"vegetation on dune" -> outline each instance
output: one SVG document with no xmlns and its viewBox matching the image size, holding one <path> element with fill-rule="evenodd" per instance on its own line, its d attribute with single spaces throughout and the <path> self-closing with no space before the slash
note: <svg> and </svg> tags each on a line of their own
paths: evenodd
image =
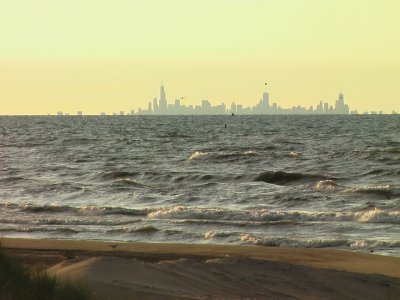
<svg viewBox="0 0 400 300">
<path fill-rule="evenodd" d="M 76 283 L 64 280 L 61 280 L 44 272 L 34 272 L 25 266 L 18 262 L 16 258 L 8 256 L 0 249 L 0 300 L 57 300 L 81 300 L 94 299 L 93 293 L 88 288 Z"/>
</svg>

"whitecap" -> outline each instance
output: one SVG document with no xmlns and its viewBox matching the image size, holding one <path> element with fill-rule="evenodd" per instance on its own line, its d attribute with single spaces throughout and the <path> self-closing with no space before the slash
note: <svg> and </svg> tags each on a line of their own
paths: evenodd
<svg viewBox="0 0 400 300">
<path fill-rule="evenodd" d="M 211 153 L 209 152 L 203 152 L 197 151 L 193 153 L 192 153 L 190 157 L 189 156 L 189 160 L 202 159 Z"/>
</svg>

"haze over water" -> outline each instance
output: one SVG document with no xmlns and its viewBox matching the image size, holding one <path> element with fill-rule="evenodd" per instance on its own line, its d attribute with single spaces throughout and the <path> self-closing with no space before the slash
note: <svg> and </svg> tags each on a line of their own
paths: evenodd
<svg viewBox="0 0 400 300">
<path fill-rule="evenodd" d="M 161 242 L 263 245 L 267 246 L 335 248 L 400 256 L 400 120 L 398 115 L 366 116 L 333 116 L 233 116 L 63 117 L 0 117 L 0 236 L 5 237 Z"/>
</svg>

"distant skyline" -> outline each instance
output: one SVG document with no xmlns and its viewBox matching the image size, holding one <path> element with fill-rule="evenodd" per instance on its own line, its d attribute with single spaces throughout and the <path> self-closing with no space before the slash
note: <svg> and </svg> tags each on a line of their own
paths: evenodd
<svg viewBox="0 0 400 300">
<path fill-rule="evenodd" d="M 371 111 L 359 112 L 356 110 L 351 110 L 349 106 L 345 101 L 344 95 L 341 91 L 334 103 L 321 101 L 314 106 L 305 107 L 298 104 L 291 107 L 282 107 L 279 103 L 271 101 L 268 91 L 264 91 L 258 102 L 251 106 L 245 106 L 240 103 L 232 102 L 227 104 L 223 102 L 214 106 L 208 99 L 204 99 L 195 105 L 182 103 L 186 97 L 179 97 L 172 101 L 168 101 L 165 87 L 162 83 L 159 90 L 159 96 L 154 98 L 148 102 L 146 108 L 135 108 L 128 111 L 121 110 L 117 111 L 109 112 L 104 111 L 97 114 L 88 114 L 91 115 L 183 115 L 223 115 L 227 114 L 238 115 L 268 115 L 275 114 L 279 115 L 298 114 L 303 114 L 307 115 L 316 114 L 322 115 L 337 114 L 343 115 L 354 114 L 383 114 L 383 111 Z M 59 111 L 55 114 L 59 116 L 68 115 L 75 115 L 68 112 Z M 82 111 L 77 111 L 76 115 L 80 116 L 85 115 Z M 390 114 L 398 114 L 394 109 Z"/>
<path fill-rule="evenodd" d="M 184 105 L 196 105 L 206 98 L 213 105 L 235 102 L 247 106 L 253 106 L 264 90 L 263 82 L 269 82 L 268 90 L 278 104 L 287 108 L 299 105 L 306 107 L 314 106 L 320 101 L 334 103 L 339 91 L 343 91 L 351 110 L 385 112 L 400 111 L 400 37 L 398 33 L 400 4 L 398 0 L 365 1 L 357 0 L 322 1 L 318 0 L 220 0 L 216 1 L 170 0 L 114 0 L 57 1 L 47 0 L 2 1 L 0 5 L 0 115 L 39 114 L 43 115 L 63 111 L 74 115 L 79 110 L 86 114 L 126 111 L 146 106 L 154 98 L 154 89 L 163 81 L 173 99 L 183 97 Z"/>
<path fill-rule="evenodd" d="M 131 110 L 130 115 L 213 115 L 236 114 L 249 115 L 272 114 L 356 114 L 359 112 L 350 110 L 349 106 L 345 102 L 343 92 L 339 93 L 338 98 L 333 105 L 322 101 L 315 106 L 303 107 L 300 105 L 295 105 L 289 108 L 282 107 L 276 102 L 270 103 L 270 97 L 268 92 L 264 91 L 259 102 L 252 106 L 247 107 L 233 101 L 227 105 L 223 103 L 213 106 L 207 99 L 203 99 L 200 104 L 194 105 L 188 105 L 181 103 L 186 97 L 177 97 L 172 103 L 168 102 L 164 85 L 161 84 L 159 98 L 155 97 L 152 101 L 149 101 L 146 109 Z M 124 115 L 124 112 L 119 113 Z M 78 115 L 82 114 L 80 111 Z"/>
</svg>

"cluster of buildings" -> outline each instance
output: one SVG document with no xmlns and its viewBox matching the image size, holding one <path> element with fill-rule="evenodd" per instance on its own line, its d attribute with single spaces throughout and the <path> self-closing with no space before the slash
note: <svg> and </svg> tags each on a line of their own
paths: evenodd
<svg viewBox="0 0 400 300">
<path fill-rule="evenodd" d="M 185 105 L 180 102 L 184 99 L 184 97 L 178 98 L 172 103 L 168 103 L 164 86 L 161 84 L 159 99 L 155 98 L 148 103 L 147 109 L 130 110 L 126 115 L 215 115 L 233 114 L 246 115 L 277 114 L 358 114 L 358 111 L 350 111 L 349 106 L 344 101 L 343 93 L 340 93 L 334 105 L 334 106 L 322 101 L 315 108 L 312 106 L 308 107 L 294 106 L 290 108 L 283 108 L 275 103 L 270 104 L 268 92 L 264 92 L 262 97 L 256 105 L 252 107 L 244 107 L 243 105 L 234 103 L 233 101 L 229 108 L 224 103 L 214 106 L 207 100 L 202 100 L 201 105 Z M 115 115 L 125 115 L 126 112 L 122 111 L 121 112 L 112 114 Z M 382 110 L 379 112 L 371 111 L 370 114 L 383 114 Z M 78 111 L 76 115 L 82 115 L 82 111 Z M 63 112 L 58 112 L 58 115 L 63 115 Z M 106 115 L 106 113 L 101 113 L 101 115 Z M 369 114 L 367 111 L 363 114 Z M 394 110 L 392 113 L 397 114 Z"/>
<path fill-rule="evenodd" d="M 137 114 L 140 115 L 212 115 L 235 114 L 244 114 L 248 115 L 253 114 L 348 114 L 350 113 L 348 105 L 344 103 L 344 98 L 343 93 L 339 93 L 339 97 L 334 106 L 331 106 L 327 103 L 320 102 L 315 109 L 311 106 L 307 108 L 299 106 L 295 106 L 291 108 L 283 108 L 274 103 L 270 106 L 269 96 L 269 92 L 264 92 L 258 104 L 252 107 L 243 107 L 243 105 L 237 104 L 233 101 L 229 108 L 224 103 L 214 106 L 207 100 L 202 100 L 201 105 L 184 105 L 180 102 L 183 98 L 176 99 L 174 103 L 168 103 L 166 97 L 165 89 L 163 85 L 160 86 L 160 95 L 159 99 L 155 98 L 148 103 L 147 109 L 141 109 L 139 108 L 137 112 L 131 111 L 131 115 Z M 358 113 L 354 111 L 353 113 Z"/>
</svg>

